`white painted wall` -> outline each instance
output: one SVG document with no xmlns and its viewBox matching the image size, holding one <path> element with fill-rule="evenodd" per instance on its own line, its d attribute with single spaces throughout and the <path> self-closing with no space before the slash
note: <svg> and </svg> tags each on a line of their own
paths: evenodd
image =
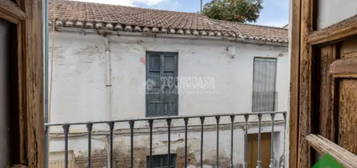
<svg viewBox="0 0 357 168">
<path fill-rule="evenodd" d="M 215 88 L 210 90 L 184 89 L 179 89 L 179 115 L 201 115 L 251 112 L 252 104 L 253 63 L 254 57 L 272 57 L 277 58 L 277 80 L 278 104 L 277 111 L 288 111 L 289 98 L 290 60 L 287 47 L 242 43 L 219 40 L 185 39 L 118 36 L 108 36 L 109 41 L 112 71 L 112 99 L 110 111 L 106 107 L 108 101 L 106 90 L 106 61 L 104 37 L 94 34 L 84 34 L 64 32 L 51 32 L 50 37 L 50 58 L 52 73 L 50 104 L 50 122 L 77 122 L 141 118 L 145 117 L 145 77 L 146 73 L 145 60 L 146 51 L 157 51 L 178 52 L 178 77 L 212 77 L 215 81 Z M 78 155 L 87 150 L 86 135 L 71 139 L 69 149 L 74 151 Z M 235 138 L 237 142 L 234 152 L 240 154 L 234 162 L 238 164 L 242 163 L 243 129 L 235 129 Z M 275 147 L 277 161 L 283 152 L 283 126 L 277 126 L 277 131 L 275 139 L 276 147 Z M 157 142 L 154 154 L 164 154 L 166 150 L 165 142 L 166 136 L 154 135 Z M 205 150 L 210 151 L 215 151 L 215 131 L 208 131 L 204 138 L 209 141 L 205 145 Z M 92 140 L 94 150 L 107 148 L 107 140 L 103 135 Z M 50 144 L 50 151 L 63 151 L 63 138 L 52 138 Z M 190 143 L 198 158 L 199 154 L 199 134 L 190 133 Z M 220 138 L 222 150 L 229 150 L 229 131 L 222 130 Z M 148 136 L 136 135 L 134 144 L 148 147 Z M 124 138 L 119 138 L 116 143 L 119 147 L 129 148 L 129 136 L 124 134 Z M 172 148 L 174 152 L 178 146 L 183 146 L 183 141 L 178 141 L 183 137 L 183 133 L 172 134 L 173 140 L 178 140 Z M 72 127 L 71 133 L 84 131 L 86 127 Z M 253 126 L 248 132 L 257 134 L 257 128 Z M 270 126 L 263 127 L 263 132 L 270 132 Z M 93 130 L 103 130 L 104 126 L 98 126 Z M 230 151 L 221 151 L 221 155 L 228 155 Z M 122 128 L 127 128 L 128 124 L 122 124 Z M 207 160 L 216 155 L 209 156 L 207 152 Z M 191 121 L 194 126 L 199 121 Z M 179 126 L 178 122 L 174 122 L 173 126 Z M 138 124 L 143 127 L 147 124 Z"/>
<path fill-rule="evenodd" d="M 345 0 L 319 0 L 317 4 L 318 4 L 318 17 L 317 24 L 318 28 L 324 28 L 348 18 L 357 15 L 357 1 Z"/>
<path fill-rule="evenodd" d="M 288 111 L 289 72 L 289 60 L 287 47 L 280 47 L 265 45 L 257 45 L 214 40 L 164 39 L 153 38 L 109 36 L 111 54 L 112 74 L 112 109 L 111 113 L 106 112 L 105 71 L 105 49 L 103 37 L 98 35 L 81 35 L 77 33 L 60 33 L 50 34 L 55 44 L 50 44 L 50 57 L 53 57 L 51 103 L 50 122 L 62 122 L 91 121 L 140 118 L 145 117 L 145 57 L 146 51 L 159 51 L 178 52 L 178 77 L 213 77 L 215 81 L 215 89 L 205 90 L 179 89 L 179 115 L 215 114 L 251 112 L 252 104 L 253 60 L 255 56 L 262 57 L 274 57 L 278 59 L 277 72 L 278 111 Z"/>
</svg>

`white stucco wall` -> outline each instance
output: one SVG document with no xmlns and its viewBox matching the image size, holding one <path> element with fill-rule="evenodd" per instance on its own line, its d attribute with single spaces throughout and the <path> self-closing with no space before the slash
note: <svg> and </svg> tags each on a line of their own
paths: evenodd
<svg viewBox="0 0 357 168">
<path fill-rule="evenodd" d="M 318 28 L 324 28 L 348 18 L 357 15 L 357 1 L 345 0 L 319 0 L 317 4 L 318 4 L 318 17 L 317 24 Z"/>
<path fill-rule="evenodd" d="M 81 35 L 77 33 L 50 33 L 55 44 L 50 44 L 50 57 L 53 57 L 52 80 L 50 122 L 61 122 L 94 121 L 120 119 L 141 118 L 145 117 L 145 77 L 146 73 L 145 58 L 146 51 L 159 51 L 178 52 L 178 77 L 212 77 L 215 81 L 215 88 L 210 90 L 200 90 L 196 92 L 189 92 L 193 89 L 184 90 L 179 88 L 179 115 L 195 115 L 251 112 L 252 104 L 253 62 L 254 57 L 273 57 L 278 59 L 276 90 L 278 94 L 278 104 L 277 111 L 288 111 L 289 72 L 289 60 L 287 47 L 278 47 L 266 45 L 256 45 L 214 40 L 163 39 L 155 38 L 109 36 L 111 54 L 112 74 L 112 100 L 110 113 L 105 107 L 108 102 L 106 98 L 105 75 L 105 49 L 103 37 L 98 35 Z"/>
<path fill-rule="evenodd" d="M 178 52 L 178 78 L 203 77 L 209 77 L 214 79 L 214 89 L 185 89 L 179 88 L 179 115 L 202 115 L 251 112 L 252 107 L 253 57 L 264 57 L 277 58 L 277 75 L 276 90 L 278 94 L 277 111 L 288 111 L 289 98 L 290 60 L 287 47 L 242 43 L 219 40 L 186 39 L 116 36 L 108 36 L 112 70 L 111 87 L 112 101 L 108 102 L 106 86 L 106 59 L 104 37 L 96 34 L 84 34 L 64 32 L 51 32 L 50 37 L 50 67 L 51 71 L 50 98 L 50 122 L 54 123 L 61 122 L 79 122 L 141 118 L 145 117 L 145 79 L 146 72 L 145 57 L 146 51 L 173 52 Z M 215 156 L 215 142 L 216 132 L 208 130 L 205 134 L 205 158 L 212 161 Z M 241 164 L 243 159 L 243 129 L 235 129 L 235 143 L 234 153 L 240 153 L 235 159 L 235 164 Z M 76 138 L 71 138 L 69 149 L 74 151 L 76 155 L 87 150 L 87 137 L 83 135 Z M 282 155 L 284 126 L 276 126 L 275 142 L 276 160 Z M 228 158 L 230 141 L 229 130 L 222 130 L 220 138 L 221 155 Z M 154 147 L 154 154 L 166 154 L 166 135 L 154 134 L 155 140 Z M 199 159 L 199 147 L 200 133 L 189 133 L 190 151 L 195 152 L 195 157 Z M 107 149 L 108 139 L 104 136 L 96 136 L 93 140 L 93 149 Z M 63 138 L 53 138 L 50 142 L 50 151 L 63 151 Z M 184 144 L 182 133 L 173 133 L 172 138 L 174 142 L 172 148 L 173 152 Z M 135 135 L 135 141 L 136 147 L 148 147 L 148 135 Z M 129 135 L 124 135 L 115 140 L 118 148 L 129 148 Z M 71 133 L 85 131 L 85 126 L 81 127 L 71 127 Z M 107 125 L 97 126 L 93 130 L 107 130 Z M 249 129 L 249 133 L 258 133 L 257 128 L 254 126 Z M 271 126 L 265 126 L 261 131 L 270 132 Z M 199 124 L 199 120 L 189 121 L 191 125 Z M 173 129 L 179 126 L 181 122 L 173 122 Z M 122 124 L 120 128 L 128 128 L 128 124 Z M 226 117 L 221 123 L 229 121 Z M 139 124 L 144 128 L 148 124 Z M 214 124 L 214 119 L 207 123 Z M 112 108 L 107 108 L 108 104 Z"/>
</svg>

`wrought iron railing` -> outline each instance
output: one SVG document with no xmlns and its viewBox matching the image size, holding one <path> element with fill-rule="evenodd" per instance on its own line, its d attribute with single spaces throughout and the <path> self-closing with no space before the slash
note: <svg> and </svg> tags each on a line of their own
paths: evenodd
<svg viewBox="0 0 357 168">
<path fill-rule="evenodd" d="M 113 142 L 115 131 L 115 125 L 121 123 L 128 123 L 130 138 L 130 163 L 124 167 L 134 168 L 134 156 L 135 158 L 134 144 L 135 124 L 138 122 L 146 122 L 148 127 L 149 143 L 149 147 L 147 167 L 151 168 L 153 165 L 152 161 L 153 153 L 153 132 L 154 124 L 159 121 L 164 121 L 166 125 L 165 129 L 167 129 L 167 146 L 168 166 L 171 162 L 171 134 L 172 122 L 175 121 L 180 120 L 184 122 L 183 131 L 184 129 L 184 162 L 183 167 L 188 168 L 188 127 L 193 119 L 197 120 L 198 127 L 200 134 L 199 160 L 196 166 L 202 168 L 204 165 L 203 161 L 204 153 L 204 143 L 206 143 L 204 137 L 205 132 L 204 127 L 208 118 L 216 122 L 212 124 L 216 126 L 215 130 L 216 134 L 216 142 L 215 146 L 216 150 L 215 167 L 220 167 L 220 127 L 222 119 L 224 119 L 228 125 L 230 130 L 230 156 L 229 167 L 235 167 L 233 162 L 235 154 L 233 149 L 234 145 L 234 133 L 235 125 L 240 125 L 244 132 L 244 149 L 242 149 L 244 153 L 242 166 L 248 168 L 247 151 L 248 153 L 248 131 L 250 123 L 255 123 L 258 128 L 257 160 L 256 164 L 258 168 L 262 167 L 262 149 L 261 144 L 262 126 L 262 122 L 266 123 L 268 122 L 271 127 L 271 141 L 270 154 L 271 156 L 269 168 L 284 167 L 285 142 L 286 122 L 286 112 L 260 112 L 258 113 L 223 114 L 215 115 L 178 116 L 166 117 L 144 118 L 139 119 L 121 120 L 108 121 L 88 122 L 58 123 L 45 123 L 47 142 L 53 131 L 48 131 L 53 127 L 61 127 L 62 131 L 60 134 L 62 134 L 64 149 L 64 167 L 69 168 L 70 164 L 68 156 L 69 156 L 69 136 L 71 127 L 80 126 L 86 126 L 86 137 L 88 141 L 87 164 L 88 168 L 94 167 L 92 164 L 92 141 L 93 125 L 106 124 L 108 132 L 109 140 L 108 149 L 109 147 L 108 161 L 106 167 L 112 168 L 116 167 L 114 163 L 114 155 Z M 273 137 L 277 123 L 281 124 L 283 128 L 283 153 L 281 158 L 284 159 L 279 165 L 276 163 Z M 48 148 L 46 154 L 48 159 Z M 48 161 L 46 166 L 49 167 Z"/>
</svg>

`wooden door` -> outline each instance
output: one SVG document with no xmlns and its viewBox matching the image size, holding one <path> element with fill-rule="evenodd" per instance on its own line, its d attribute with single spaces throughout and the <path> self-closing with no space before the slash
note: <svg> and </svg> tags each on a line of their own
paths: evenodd
<svg viewBox="0 0 357 168">
<path fill-rule="evenodd" d="M 341 147 L 352 154 L 352 156 L 357 154 L 357 72 L 357 38 L 352 37 L 332 44 L 321 46 L 317 46 L 314 50 L 316 58 L 314 65 L 317 68 L 312 78 L 317 80 L 313 84 L 314 90 L 312 91 L 315 104 L 312 104 L 313 111 L 311 118 L 311 131 L 312 135 L 306 140 L 314 146 L 320 135 L 320 140 L 328 140 L 336 145 L 336 147 Z M 319 149 L 312 148 L 311 151 L 312 154 L 311 163 L 315 163 L 324 153 L 320 153 Z"/>
<path fill-rule="evenodd" d="M 340 146 L 357 155 L 357 37 L 352 39 L 343 41 L 340 46 L 339 56 L 330 66 L 330 72 L 336 85 L 335 97 L 333 97 L 336 103 L 335 106 L 336 109 L 338 122 L 336 123 L 337 129 L 332 132 L 333 134 L 335 131 L 338 137 L 334 137 L 334 139 Z"/>
<path fill-rule="evenodd" d="M 353 9 L 350 13 L 355 13 L 357 7 L 357 3 L 341 3 L 337 1 L 307 0 L 293 0 L 293 25 L 291 29 L 292 35 L 292 71 L 291 75 L 292 85 L 291 89 L 290 142 L 290 167 L 306 168 L 311 166 L 318 161 L 321 156 L 328 154 L 332 156 L 346 168 L 353 168 L 357 167 L 357 35 L 357 16 L 346 17 L 349 11 L 343 13 L 345 20 L 334 22 L 339 19 L 334 17 L 330 20 L 320 15 L 325 15 L 333 13 L 338 14 L 338 10 L 340 10 L 347 5 L 355 5 L 354 8 L 349 7 L 344 9 Z M 325 8 L 331 4 L 340 5 L 335 11 L 330 11 Z"/>
<path fill-rule="evenodd" d="M 248 159 L 248 168 L 256 168 L 257 164 L 258 154 L 258 134 L 249 134 L 248 137 L 248 155 L 247 153 Z M 270 159 L 271 135 L 270 133 L 262 133 L 261 136 L 262 160 L 262 166 L 263 168 L 267 168 L 269 167 Z"/>
<path fill-rule="evenodd" d="M 319 90 L 321 99 L 319 101 L 318 114 L 319 115 L 312 119 L 320 120 L 318 129 L 313 131 L 334 142 L 345 149 L 357 155 L 357 77 L 357 38 L 351 38 L 332 45 L 317 48 L 322 52 L 318 54 L 321 60 L 319 62 L 320 70 L 319 77 L 320 79 L 318 84 L 320 89 Z"/>
<path fill-rule="evenodd" d="M 44 168 L 44 125 L 43 118 L 44 114 L 43 93 L 43 82 L 42 31 L 42 0 L 0 0 L 0 138 L 0 168 L 17 167 Z"/>
</svg>

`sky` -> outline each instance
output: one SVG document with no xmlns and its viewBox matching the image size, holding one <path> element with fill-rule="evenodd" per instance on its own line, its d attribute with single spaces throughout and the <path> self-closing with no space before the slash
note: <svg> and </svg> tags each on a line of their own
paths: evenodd
<svg viewBox="0 0 357 168">
<path fill-rule="evenodd" d="M 102 3 L 113 4 L 138 7 L 149 8 L 168 10 L 178 11 L 185 12 L 198 12 L 200 9 L 200 0 L 76 0 L 78 1 L 82 1 Z M 256 24 L 261 25 L 281 27 L 287 24 L 289 16 L 289 0 L 263 0 L 263 8 L 257 22 L 250 24 Z M 210 0 L 203 0 L 203 4 L 212 1 Z"/>
</svg>

